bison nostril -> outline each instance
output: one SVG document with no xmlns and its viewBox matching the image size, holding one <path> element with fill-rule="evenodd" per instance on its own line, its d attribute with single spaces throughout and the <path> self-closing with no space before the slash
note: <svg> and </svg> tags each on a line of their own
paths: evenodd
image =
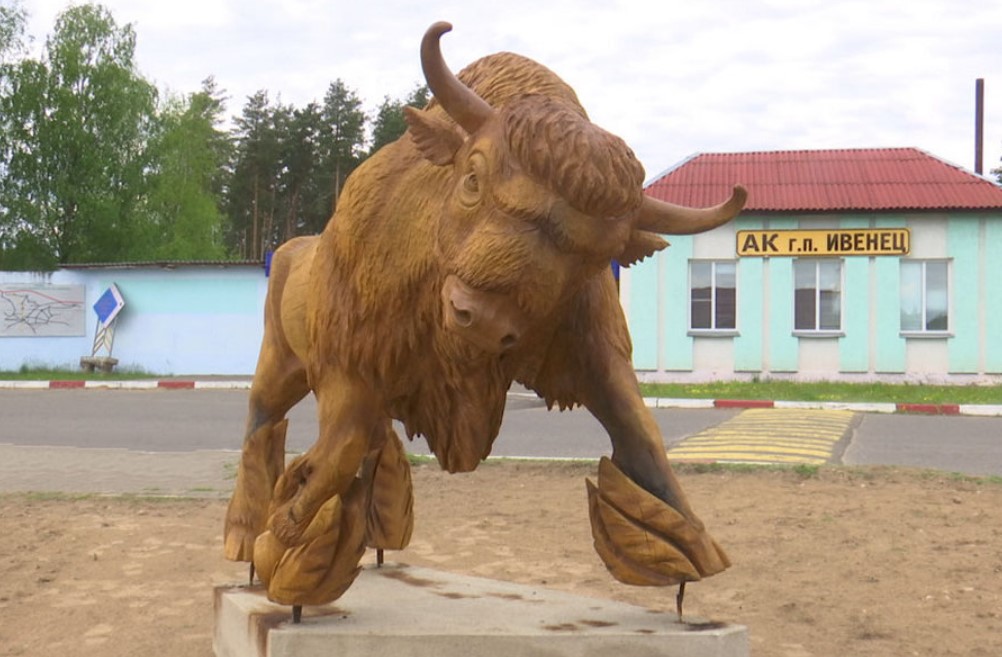
<svg viewBox="0 0 1002 657">
<path fill-rule="evenodd" d="M 514 346 L 518 339 L 514 334 L 509 333 L 502 337 L 500 343 L 502 349 L 507 350 Z"/>
<path fill-rule="evenodd" d="M 470 327 L 473 322 L 473 314 L 468 310 L 457 308 L 453 305 L 453 314 L 454 318 L 459 325 L 465 328 Z"/>
</svg>

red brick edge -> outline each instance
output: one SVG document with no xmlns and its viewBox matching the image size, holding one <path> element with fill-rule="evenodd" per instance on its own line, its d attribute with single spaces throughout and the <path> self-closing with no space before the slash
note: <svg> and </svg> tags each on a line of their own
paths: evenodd
<svg viewBox="0 0 1002 657">
<path fill-rule="evenodd" d="M 774 401 L 768 400 L 721 400 L 714 400 L 714 406 L 718 408 L 774 408 Z"/>
<path fill-rule="evenodd" d="M 897 403 L 896 408 L 897 412 L 910 413 L 916 413 L 940 415 L 960 415 L 960 407 L 956 404 L 934 404 L 912 403 Z"/>
<path fill-rule="evenodd" d="M 194 389 L 195 385 L 195 381 L 166 380 L 158 381 L 157 387 L 167 389 Z"/>
<path fill-rule="evenodd" d="M 68 389 L 81 388 L 85 387 L 86 381 L 82 380 L 53 380 L 49 382 L 49 389 Z"/>
</svg>

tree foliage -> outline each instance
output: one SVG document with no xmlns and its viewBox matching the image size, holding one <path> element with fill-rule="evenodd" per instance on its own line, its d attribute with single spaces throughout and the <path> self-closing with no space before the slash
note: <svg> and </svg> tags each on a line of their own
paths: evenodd
<svg viewBox="0 0 1002 657">
<path fill-rule="evenodd" d="M 274 202 L 279 171 L 279 144 L 278 137 L 281 108 L 271 105 L 267 91 L 260 90 L 248 99 L 240 117 L 235 119 L 232 175 L 228 189 L 226 208 L 230 218 L 231 231 L 228 239 L 242 258 L 261 258 L 270 239 L 264 236 L 274 221 Z"/>
<path fill-rule="evenodd" d="M 18 0 L 4 0 L 0 8 L 0 269 L 49 269 L 65 263 L 236 258 L 258 259 L 291 237 L 319 232 L 330 218 L 348 176 L 366 157 L 404 133 L 403 107 L 426 105 L 430 94 L 425 86 L 416 87 L 404 100 L 386 97 L 370 120 L 357 93 L 340 78 L 330 83 L 321 100 L 299 107 L 272 101 L 267 89 L 248 97 L 239 114 L 227 121 L 224 94 L 210 76 L 196 93 L 164 96 L 138 72 L 135 62 L 136 34 L 131 25 L 118 26 L 108 9 L 94 3 L 72 6 L 59 15 L 39 57 L 28 56 L 25 11 Z"/>
<path fill-rule="evenodd" d="M 321 199 L 327 200 L 328 215 L 333 212 L 345 181 L 350 174 L 363 160 L 365 156 L 364 146 L 366 117 L 361 108 L 362 103 L 355 92 L 347 87 L 340 78 L 328 87 L 321 110 L 321 133 L 319 141 L 318 173 L 321 177 L 321 182 L 326 183 L 327 191 L 322 193 Z"/>
<path fill-rule="evenodd" d="M 430 98 L 430 90 L 423 84 L 414 89 L 408 97 L 402 101 L 385 97 L 377 112 L 374 123 L 370 155 L 374 153 L 384 146 L 394 141 L 404 134 L 407 128 L 403 110 L 405 106 L 423 108 L 428 102 Z"/>
<path fill-rule="evenodd" d="M 70 8 L 58 17 L 53 34 L 46 42 L 42 60 L 22 59 L 10 68 L 10 92 L 0 99 L 7 145 L 3 164 L 6 174 L 0 184 L 0 205 L 6 242 L 15 250 L 43 251 L 51 263 L 109 261 L 127 254 L 140 229 L 135 210 L 143 193 L 146 137 L 153 123 L 157 91 L 134 70 L 135 34 L 130 26 L 118 27 L 106 9 L 89 4 Z"/>
<path fill-rule="evenodd" d="M 203 80 L 202 89 L 183 99 L 171 98 L 159 113 L 156 131 L 151 142 L 150 169 L 145 221 L 148 241 L 147 253 L 156 260 L 222 259 L 226 254 L 223 244 L 224 217 L 219 200 L 224 184 L 225 165 L 229 157 L 230 144 L 228 135 L 220 129 L 226 105 L 212 77 Z"/>
<path fill-rule="evenodd" d="M 0 5 L 0 65 L 6 64 L 9 58 L 24 54 L 25 45 L 27 15 L 20 2 L 11 2 L 13 3 Z"/>
<path fill-rule="evenodd" d="M 270 102 L 267 91 L 261 90 L 249 98 L 235 124 L 232 175 L 228 189 L 226 206 L 231 220 L 230 238 L 235 249 L 242 257 L 257 258 L 294 236 L 319 232 L 331 216 L 347 176 L 366 158 L 365 141 L 366 117 L 357 94 L 341 80 L 337 80 L 328 87 L 322 104 L 312 103 L 301 109 Z"/>
</svg>

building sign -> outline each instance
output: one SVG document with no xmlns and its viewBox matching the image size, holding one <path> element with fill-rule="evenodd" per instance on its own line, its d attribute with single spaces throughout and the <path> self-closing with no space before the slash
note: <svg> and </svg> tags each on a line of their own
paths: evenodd
<svg viewBox="0 0 1002 657">
<path fill-rule="evenodd" d="M 81 285 L 0 284 L 0 337 L 60 337 L 85 335 L 85 287 Z"/>
<path fill-rule="evenodd" d="M 907 255 L 910 251 L 910 231 L 906 228 L 887 228 L 883 229 L 828 229 L 806 230 L 742 230 L 737 232 L 736 249 L 739 257 L 802 257 Z"/>
</svg>

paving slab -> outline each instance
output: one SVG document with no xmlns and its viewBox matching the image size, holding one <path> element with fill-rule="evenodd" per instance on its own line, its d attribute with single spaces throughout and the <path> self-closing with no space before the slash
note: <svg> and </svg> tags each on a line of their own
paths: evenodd
<svg viewBox="0 0 1002 657">
<path fill-rule="evenodd" d="M 97 448 L 22 446 L 0 443 L 0 493 L 9 492 L 40 491 L 79 494 L 89 493 L 104 494 L 174 495 L 189 497 L 228 497 L 232 491 L 240 452 L 225 450 L 202 450 L 186 452 L 146 452 L 116 448 Z"/>
<path fill-rule="evenodd" d="M 215 623 L 214 648 L 216 657 L 296 657 L 392 655 L 396 657 L 529 657 L 627 656 L 634 657 L 746 657 L 750 654 L 747 629 L 740 625 L 688 617 L 681 623 L 673 612 L 658 611 L 614 601 L 580 596 L 539 587 L 459 575 L 438 570 L 387 563 L 382 568 L 366 567 L 345 595 L 330 605 L 303 608 L 302 623 L 292 624 L 290 607 L 269 603 L 261 587 L 218 587 L 215 591 Z"/>
</svg>

